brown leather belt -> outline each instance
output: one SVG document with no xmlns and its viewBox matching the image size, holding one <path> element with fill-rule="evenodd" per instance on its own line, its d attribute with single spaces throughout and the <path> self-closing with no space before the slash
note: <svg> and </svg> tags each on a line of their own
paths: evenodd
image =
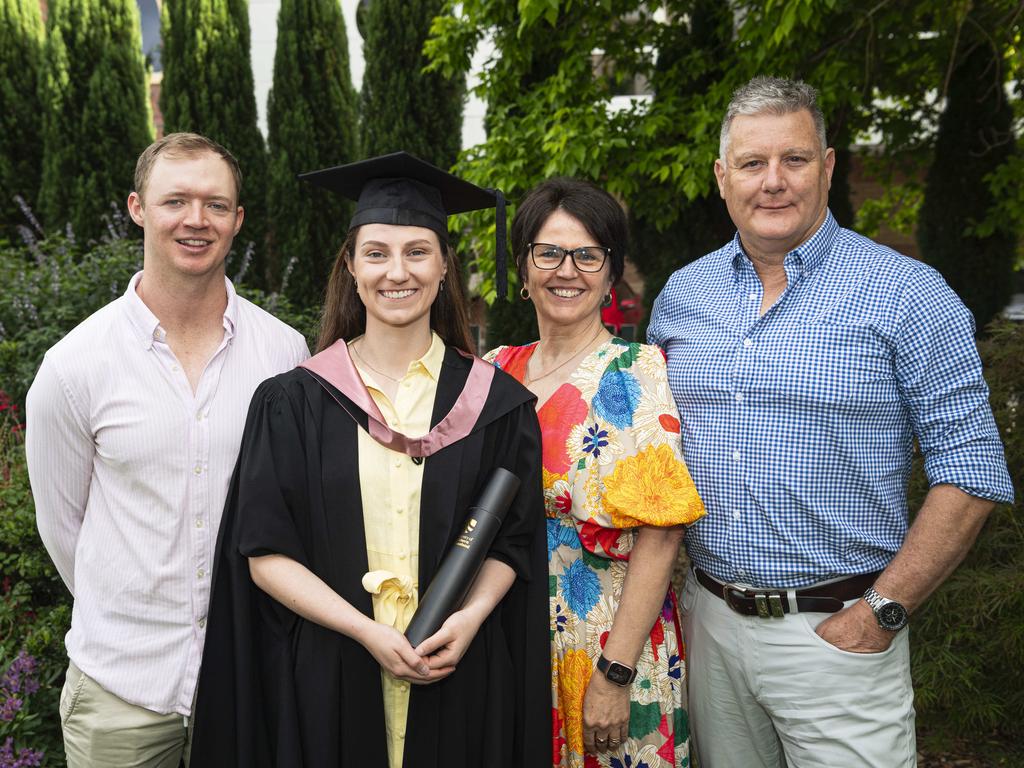
<svg viewBox="0 0 1024 768">
<path fill-rule="evenodd" d="M 723 584 L 701 570 L 694 567 L 693 572 L 699 584 L 721 599 L 734 611 L 743 615 L 764 618 L 780 618 L 787 613 L 806 612 L 836 612 L 844 608 L 844 602 L 858 598 L 873 584 L 881 572 L 856 575 L 842 580 L 819 586 L 794 590 L 764 589 L 746 589 L 733 584 Z M 795 608 L 790 604 L 791 597 L 795 600 Z"/>
</svg>

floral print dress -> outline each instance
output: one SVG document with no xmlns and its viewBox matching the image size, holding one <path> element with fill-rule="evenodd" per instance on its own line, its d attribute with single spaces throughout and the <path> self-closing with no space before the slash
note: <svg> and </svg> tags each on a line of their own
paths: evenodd
<svg viewBox="0 0 1024 768">
<path fill-rule="evenodd" d="M 541 427 L 547 528 L 551 622 L 553 726 L 553 765 L 565 768 L 663 768 L 690 765 L 682 641 L 676 601 L 671 588 L 640 656 L 631 690 L 629 737 L 619 749 L 599 756 L 584 754 L 582 718 L 583 696 L 615 617 L 638 525 L 668 526 L 692 523 L 704 514 L 704 508 L 681 456 L 678 413 L 670 393 L 661 349 L 614 338 L 594 350 L 537 411 Z M 485 358 L 521 381 L 536 344 L 495 349 Z"/>
</svg>

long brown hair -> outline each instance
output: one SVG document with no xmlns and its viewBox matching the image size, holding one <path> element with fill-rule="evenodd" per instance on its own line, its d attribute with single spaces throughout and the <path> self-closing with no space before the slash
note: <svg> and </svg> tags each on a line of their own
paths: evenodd
<svg viewBox="0 0 1024 768">
<path fill-rule="evenodd" d="M 359 229 L 358 226 L 349 232 L 338 254 L 329 278 L 322 312 L 317 351 L 322 351 L 339 339 L 349 341 L 363 334 L 366 327 L 366 309 L 356 290 L 355 282 L 348 268 L 352 260 Z M 440 243 L 447 270 L 443 285 L 430 309 L 430 326 L 446 344 L 470 352 L 474 351 L 469 329 L 468 314 L 461 276 L 454 249 L 447 243 Z"/>
</svg>

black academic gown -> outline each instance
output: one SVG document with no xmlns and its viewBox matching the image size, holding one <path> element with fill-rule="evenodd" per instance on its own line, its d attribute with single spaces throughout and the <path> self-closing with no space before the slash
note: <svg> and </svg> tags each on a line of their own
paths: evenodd
<svg viewBox="0 0 1024 768">
<path fill-rule="evenodd" d="M 367 567 L 357 452 L 357 429 L 366 427 L 365 415 L 332 386 L 331 390 L 362 423 L 361 428 L 308 371 L 297 369 L 264 382 L 254 394 L 221 527 L 203 662 L 199 683 L 191 764 L 194 768 L 260 767 L 299 768 L 369 768 L 388 764 L 379 666 L 368 651 L 354 640 L 301 618 L 255 587 L 249 575 L 247 557 L 279 552 L 306 566 L 361 612 L 373 617 L 371 596 L 360 586 Z M 551 718 L 546 545 L 544 534 L 540 436 L 531 393 L 499 370 L 473 432 L 425 459 L 421 496 L 419 589 L 421 598 L 492 469 L 501 466 L 517 474 L 523 483 L 489 555 L 509 564 L 518 575 L 512 588 L 482 626 L 453 674 L 436 684 L 411 686 L 403 768 L 537 768 L 551 763 Z M 448 348 L 439 379 L 431 425 L 437 424 L 450 410 L 465 382 L 472 363 Z"/>
</svg>

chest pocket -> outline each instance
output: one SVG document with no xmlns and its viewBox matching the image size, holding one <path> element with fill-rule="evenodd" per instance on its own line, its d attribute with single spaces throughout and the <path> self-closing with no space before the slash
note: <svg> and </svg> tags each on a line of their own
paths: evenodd
<svg viewBox="0 0 1024 768">
<path fill-rule="evenodd" d="M 896 402 L 899 396 L 893 366 L 893 351 L 887 340 L 875 329 L 866 325 L 828 323 L 794 323 L 776 337 L 775 349 L 768 356 L 772 363 L 765 368 L 770 380 L 764 382 L 766 387 L 791 401 L 811 401 L 828 404 L 862 406 L 886 404 Z"/>
</svg>

